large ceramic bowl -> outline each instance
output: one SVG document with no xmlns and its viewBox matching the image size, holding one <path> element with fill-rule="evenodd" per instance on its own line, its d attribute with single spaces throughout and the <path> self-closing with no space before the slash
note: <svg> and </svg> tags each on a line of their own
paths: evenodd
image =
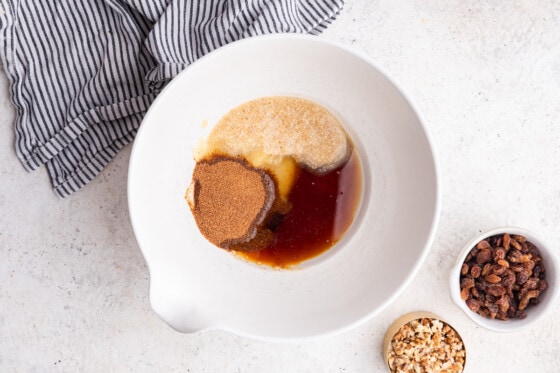
<svg viewBox="0 0 560 373">
<path fill-rule="evenodd" d="M 391 303 L 411 281 L 426 257 L 435 233 L 439 214 L 439 190 L 435 158 L 428 134 L 418 114 L 402 91 L 368 58 L 349 48 L 313 36 L 275 35 L 243 40 L 218 49 L 193 64 L 173 80 L 158 97 L 147 114 L 135 140 L 130 162 L 128 193 L 130 214 L 135 234 L 150 271 L 150 301 L 155 312 L 177 331 L 186 332 L 217 328 L 260 339 L 277 340 L 297 340 L 341 332 L 372 318 Z M 342 240 L 324 254 L 294 269 L 280 270 L 254 265 L 212 245 L 200 234 L 184 197 L 194 166 L 193 151 L 199 140 L 205 136 L 220 117 L 236 106 L 255 98 L 275 95 L 295 96 L 310 99 L 328 108 L 341 120 L 359 152 L 364 172 L 363 198 L 356 219 Z"/>
</svg>

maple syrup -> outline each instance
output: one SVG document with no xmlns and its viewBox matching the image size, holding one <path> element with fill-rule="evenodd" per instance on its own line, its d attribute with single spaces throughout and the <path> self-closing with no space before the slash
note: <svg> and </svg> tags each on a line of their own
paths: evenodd
<svg viewBox="0 0 560 373">
<path fill-rule="evenodd" d="M 314 174 L 303 168 L 299 168 L 297 177 L 289 196 L 292 208 L 275 227 L 271 227 L 274 237 L 272 243 L 265 248 L 255 252 L 238 252 L 238 254 L 249 261 L 274 267 L 289 267 L 320 255 L 332 247 L 340 240 L 351 225 L 357 213 L 361 199 L 363 186 L 363 176 L 360 160 L 354 148 L 347 162 L 329 173 L 321 175 Z"/>
</svg>

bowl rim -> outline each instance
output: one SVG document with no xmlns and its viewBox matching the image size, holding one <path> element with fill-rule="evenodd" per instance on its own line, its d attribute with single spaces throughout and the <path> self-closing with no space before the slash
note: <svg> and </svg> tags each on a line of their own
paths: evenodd
<svg viewBox="0 0 560 373">
<path fill-rule="evenodd" d="M 163 96 L 163 93 L 178 82 L 178 78 L 186 73 L 192 68 L 204 62 L 215 54 L 246 44 L 257 43 L 267 40 L 273 41 L 278 40 L 286 40 L 305 41 L 329 46 L 338 49 L 363 61 L 375 69 L 392 84 L 396 92 L 401 95 L 416 117 L 422 131 L 425 135 L 431 155 L 431 162 L 434 170 L 434 205 L 430 228 L 425 242 L 416 262 L 408 275 L 404 277 L 400 285 L 393 294 L 384 301 L 380 306 L 357 319 L 344 325 L 333 328 L 326 329 L 321 333 L 309 336 L 285 337 L 278 337 L 252 334 L 220 324 L 212 324 L 193 331 L 194 332 L 217 329 L 228 331 L 235 334 L 253 339 L 271 341 L 294 341 L 298 342 L 341 334 L 367 322 L 384 310 L 400 296 L 416 276 L 428 255 L 435 239 L 440 220 L 442 199 L 441 186 L 441 174 L 438 154 L 432 136 L 427 127 L 426 121 L 415 102 L 404 90 L 398 81 L 375 61 L 363 52 L 354 47 L 316 35 L 289 33 L 277 33 L 250 37 L 229 43 L 207 54 L 191 64 L 170 81 L 158 95 L 144 117 L 143 123 L 149 118 L 153 107 L 156 107 Z M 127 188 L 127 194 L 131 224 L 134 232 L 138 226 L 133 212 L 134 206 L 133 191 L 129 182 Z M 133 164 L 138 147 L 136 141 L 132 147 L 127 178 L 130 182 L 134 169 Z M 142 136 L 145 128 L 142 124 L 138 129 L 137 138 Z M 152 270 L 150 263 L 146 261 L 151 280 Z M 138 241 L 138 245 L 145 257 L 143 245 Z M 150 285 L 150 300 L 152 295 L 152 290 Z"/>
<path fill-rule="evenodd" d="M 530 230 L 516 226 L 505 225 L 493 228 L 480 233 L 468 241 L 459 253 L 450 273 L 449 280 L 450 295 L 454 303 L 474 322 L 485 329 L 497 332 L 513 332 L 525 329 L 544 316 L 554 303 L 559 293 L 557 283 L 559 267 L 558 255 L 551 248 L 551 246 L 538 235 Z M 480 241 L 491 236 L 505 233 L 523 235 L 537 246 L 541 255 L 546 256 L 547 268 L 553 267 L 553 278 L 554 284 L 546 290 L 548 293 L 546 302 L 539 304 L 540 308 L 539 312 L 532 312 L 530 317 L 522 320 L 510 320 L 506 321 L 487 318 L 479 315 L 468 308 L 465 301 L 460 298 L 460 271 L 466 257 L 472 248 Z M 546 273 L 551 273 L 548 269 Z"/>
</svg>

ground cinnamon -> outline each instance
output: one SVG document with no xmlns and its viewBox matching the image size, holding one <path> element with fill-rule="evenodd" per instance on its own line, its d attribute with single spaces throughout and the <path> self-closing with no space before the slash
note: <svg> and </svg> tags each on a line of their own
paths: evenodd
<svg viewBox="0 0 560 373">
<path fill-rule="evenodd" d="M 271 177 L 263 170 L 252 167 L 243 159 L 226 156 L 216 156 L 209 159 L 197 162 L 193 174 L 192 182 L 186 196 L 199 229 L 208 240 L 217 246 L 228 249 L 233 245 L 247 242 L 256 237 L 258 225 L 263 221 L 273 204 L 275 197 L 275 185 Z"/>
</svg>

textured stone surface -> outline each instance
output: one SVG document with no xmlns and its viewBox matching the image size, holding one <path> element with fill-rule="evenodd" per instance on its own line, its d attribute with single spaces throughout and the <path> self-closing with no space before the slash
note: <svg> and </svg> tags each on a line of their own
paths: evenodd
<svg viewBox="0 0 560 373">
<path fill-rule="evenodd" d="M 439 156 L 443 197 L 440 225 L 431 252 L 413 282 L 394 303 L 374 319 L 357 328 L 336 337 L 300 344 L 276 344 L 250 340 L 217 330 L 184 336 L 167 327 L 151 310 L 148 299 L 149 274 L 128 222 L 126 178 L 130 147 L 125 148 L 98 178 L 79 192 L 63 201 L 54 196 L 44 168 L 27 174 L 14 154 L 13 111 L 8 100 L 6 78 L 0 75 L 0 363 L 1 371 L 144 371 L 223 372 L 384 372 L 381 348 L 384 331 L 393 320 L 407 311 L 423 309 L 437 313 L 451 322 L 462 335 L 468 348 L 467 372 L 556 372 L 560 370 L 560 303 L 531 329 L 511 334 L 499 334 L 478 328 L 449 300 L 447 276 L 461 246 L 480 231 L 500 225 L 518 225 L 535 231 L 556 247 L 560 247 L 560 61 L 560 4 L 556 1 L 462 1 L 397 1 L 349 0 L 342 14 L 322 37 L 348 44 L 366 53 L 400 83 L 422 114 Z"/>
</svg>

